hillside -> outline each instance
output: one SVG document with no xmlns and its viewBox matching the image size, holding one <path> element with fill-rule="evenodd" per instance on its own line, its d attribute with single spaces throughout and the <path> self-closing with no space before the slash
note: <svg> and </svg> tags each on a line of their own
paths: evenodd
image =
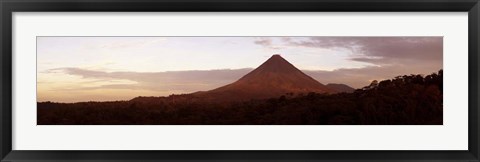
<svg viewBox="0 0 480 162">
<path fill-rule="evenodd" d="M 267 99 L 259 99 L 227 103 L 223 103 L 197 98 L 192 95 L 174 95 L 167 97 L 158 97 L 154 98 L 142 97 L 129 101 L 103 102 L 85 102 L 68 104 L 64 103 L 42 102 L 37 104 L 37 124 L 42 125 L 99 125 L 142 125 L 146 124 L 163 125 L 395 125 L 443 125 L 443 72 L 441 71 L 426 76 L 416 75 L 408 75 L 400 76 L 387 80 L 380 81 L 350 93 L 327 94 L 314 92 L 289 96 L 284 95 Z"/>
<path fill-rule="evenodd" d="M 336 91 L 337 92 L 351 93 L 355 91 L 355 89 L 347 85 L 343 84 L 330 83 L 325 86 Z"/>
</svg>

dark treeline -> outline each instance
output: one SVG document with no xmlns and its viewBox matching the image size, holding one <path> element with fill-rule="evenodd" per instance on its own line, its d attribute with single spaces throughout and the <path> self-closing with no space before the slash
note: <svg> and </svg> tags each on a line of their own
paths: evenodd
<svg viewBox="0 0 480 162">
<path fill-rule="evenodd" d="M 287 94 L 281 97 L 263 100 L 253 100 L 244 102 L 228 103 L 217 103 L 209 101 L 204 101 L 191 95 L 174 95 L 167 97 L 138 97 L 129 101 L 99 102 L 64 103 L 43 102 L 38 104 L 38 110 L 37 117 L 39 125 L 54 125 L 58 124 L 67 125 L 71 124 L 86 125 L 95 125 L 99 124 L 106 125 L 118 124 L 125 125 L 139 124 L 180 125 L 186 124 L 191 125 L 223 125 L 227 124 L 238 125 L 285 125 L 304 125 L 308 124 L 319 125 L 335 124 L 348 125 L 382 125 L 399 124 L 403 125 L 422 124 L 443 124 L 443 74 L 441 70 L 428 76 L 414 75 L 406 75 L 378 82 L 374 80 L 370 85 L 351 93 L 342 93 L 330 95 L 313 93 L 305 94 Z"/>
</svg>

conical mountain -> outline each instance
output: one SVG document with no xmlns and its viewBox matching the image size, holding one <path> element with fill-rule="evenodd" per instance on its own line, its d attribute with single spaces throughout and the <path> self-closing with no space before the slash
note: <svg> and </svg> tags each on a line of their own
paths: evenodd
<svg viewBox="0 0 480 162">
<path fill-rule="evenodd" d="M 313 92 L 322 93 L 335 93 L 335 91 L 327 87 L 304 73 L 279 55 L 274 55 L 268 59 L 268 60 L 258 67 L 235 82 L 225 86 L 209 91 L 197 93 L 198 95 L 216 100 L 232 101 L 233 100 L 263 99 L 267 98 L 278 97 L 290 93 L 296 94 Z"/>
</svg>

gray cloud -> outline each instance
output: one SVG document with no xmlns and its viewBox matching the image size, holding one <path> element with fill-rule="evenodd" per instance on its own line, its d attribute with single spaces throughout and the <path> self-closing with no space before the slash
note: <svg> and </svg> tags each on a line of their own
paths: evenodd
<svg viewBox="0 0 480 162">
<path fill-rule="evenodd" d="M 254 42 L 257 44 L 267 48 L 283 47 L 287 48 L 300 47 L 330 49 L 337 50 L 341 49 L 350 51 L 351 53 L 349 60 L 370 63 L 376 65 L 388 65 L 399 64 L 418 63 L 441 64 L 443 56 L 443 37 L 435 36 L 437 37 L 282 37 L 279 42 L 274 43 L 271 39 L 263 38 Z"/>
<path fill-rule="evenodd" d="M 300 40 L 292 39 L 284 39 L 286 43 L 292 46 L 299 46 L 315 48 L 340 48 L 350 50 L 353 54 L 350 60 L 370 63 L 379 65 L 392 64 L 407 62 L 411 63 L 412 61 L 419 62 L 442 62 L 443 54 L 443 37 L 308 37 L 310 38 Z"/>
<path fill-rule="evenodd" d="M 255 44 L 267 47 L 270 47 L 272 44 L 272 40 L 268 38 L 259 38 L 255 40 L 254 43 Z"/>
<path fill-rule="evenodd" d="M 271 49 L 276 50 L 280 49 L 284 46 L 274 43 L 273 39 L 268 37 L 258 37 L 260 38 L 256 38 L 254 42 L 253 42 L 254 44 L 262 46 L 262 47 Z"/>
</svg>

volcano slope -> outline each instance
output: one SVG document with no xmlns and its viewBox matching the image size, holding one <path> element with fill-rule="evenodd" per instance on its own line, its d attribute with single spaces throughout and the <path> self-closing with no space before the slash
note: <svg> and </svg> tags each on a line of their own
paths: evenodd
<svg viewBox="0 0 480 162">
<path fill-rule="evenodd" d="M 304 93 L 304 94 L 312 92 L 319 93 L 336 93 L 336 90 L 330 88 L 321 83 L 304 73 L 279 55 L 274 55 L 258 67 L 235 82 L 209 91 L 198 92 L 194 93 L 195 96 L 209 100 L 226 101 L 242 101 L 252 99 L 263 99 L 282 96 L 287 94 L 294 95 Z"/>
</svg>

